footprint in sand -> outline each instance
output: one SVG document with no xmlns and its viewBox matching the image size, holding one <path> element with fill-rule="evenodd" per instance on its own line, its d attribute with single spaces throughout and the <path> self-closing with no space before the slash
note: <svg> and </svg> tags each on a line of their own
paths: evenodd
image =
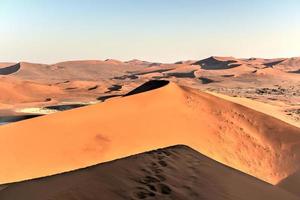
<svg viewBox="0 0 300 200">
<path fill-rule="evenodd" d="M 168 165 L 166 161 L 164 161 L 165 158 L 171 155 L 171 153 L 165 151 L 161 151 L 159 150 L 151 153 L 151 155 L 156 161 L 151 162 L 151 164 L 145 169 L 140 169 L 144 172 L 146 172 L 146 176 L 136 181 L 141 185 L 136 188 L 137 189 L 133 194 L 133 199 L 150 199 L 160 195 L 169 195 L 173 192 L 172 191 L 171 187 L 164 183 L 166 180 L 166 178 L 163 173 L 163 168 L 167 167 Z"/>
</svg>

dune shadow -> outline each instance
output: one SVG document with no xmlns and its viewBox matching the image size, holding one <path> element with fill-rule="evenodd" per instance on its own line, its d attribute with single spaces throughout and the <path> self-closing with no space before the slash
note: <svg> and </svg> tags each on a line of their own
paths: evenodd
<svg viewBox="0 0 300 200">
<path fill-rule="evenodd" d="M 300 74 L 300 69 L 294 71 L 290 71 L 287 73 L 291 73 Z"/>
<path fill-rule="evenodd" d="M 124 95 L 122 96 L 128 96 L 144 92 L 151 90 L 153 90 L 164 86 L 170 83 L 168 82 L 170 81 L 164 80 L 151 80 L 147 82 L 138 87 Z"/>
<path fill-rule="evenodd" d="M 202 83 L 203 84 L 207 84 L 215 82 L 214 80 L 204 77 L 199 77 L 199 79 Z"/>
<path fill-rule="evenodd" d="M 12 66 L 1 68 L 0 69 L 0 75 L 7 75 L 12 74 L 20 70 L 20 63 L 17 64 Z"/>
<path fill-rule="evenodd" d="M 115 84 L 107 88 L 109 90 L 104 93 L 108 93 L 116 91 L 120 91 L 121 90 L 123 86 L 121 85 Z"/>
<path fill-rule="evenodd" d="M 106 100 L 110 98 L 119 97 L 123 95 L 106 95 L 108 96 L 103 96 L 97 97 L 97 100 L 100 101 L 104 102 Z"/>
<path fill-rule="evenodd" d="M 223 77 L 228 78 L 236 76 L 233 74 L 226 74 L 224 75 L 220 75 Z"/>
<path fill-rule="evenodd" d="M 87 105 L 85 104 L 68 104 L 64 105 L 57 105 L 44 107 L 47 109 L 59 111 L 63 111 L 72 109 L 82 107 Z"/>
<path fill-rule="evenodd" d="M 97 85 L 89 88 L 88 87 L 88 91 L 94 90 L 98 88 L 100 86 Z"/>
<path fill-rule="evenodd" d="M 237 61 L 233 60 L 222 61 L 218 60 L 213 57 L 211 57 L 209 58 L 195 62 L 193 65 L 197 65 L 201 66 L 202 69 L 209 70 L 219 70 L 232 68 L 240 66 L 242 64 L 237 63 Z"/>
<path fill-rule="evenodd" d="M 186 72 L 180 72 L 168 73 L 167 72 L 166 77 L 170 77 L 183 78 L 195 78 L 195 74 L 193 73 L 197 70 L 192 70 L 194 71 Z"/>
<path fill-rule="evenodd" d="M 286 190 L 289 192 L 298 196 L 300 196 L 299 186 L 300 180 L 300 172 L 299 170 L 295 172 L 279 182 L 276 186 L 277 186 Z"/>
<path fill-rule="evenodd" d="M 38 117 L 43 115 L 23 115 L 21 116 L 4 116 L 0 117 L 0 125 L 2 124 L 6 124 L 10 123 L 24 120 L 33 118 Z"/>
<path fill-rule="evenodd" d="M 112 79 L 119 80 L 123 80 L 130 79 L 131 80 L 138 79 L 138 76 L 134 75 L 122 75 L 124 76 L 120 76 L 112 78 Z"/>
<path fill-rule="evenodd" d="M 279 64 L 285 60 L 283 59 L 284 60 L 275 61 L 263 64 L 268 67 L 273 67 L 275 65 Z"/>
<path fill-rule="evenodd" d="M 150 71 L 142 72 L 135 73 L 134 75 L 144 75 L 154 73 L 161 73 L 166 72 L 171 70 L 173 69 L 157 69 L 159 70 L 154 70 Z"/>
</svg>

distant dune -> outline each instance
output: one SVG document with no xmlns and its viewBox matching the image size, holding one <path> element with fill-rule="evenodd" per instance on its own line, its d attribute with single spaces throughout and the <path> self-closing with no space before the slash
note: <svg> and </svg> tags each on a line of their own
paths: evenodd
<svg viewBox="0 0 300 200">
<path fill-rule="evenodd" d="M 277 183 L 298 170 L 300 159 L 299 149 L 300 133 L 299 129 L 272 117 L 245 107 L 187 87 L 178 86 L 172 82 L 165 86 L 154 90 L 108 101 L 104 103 L 88 106 L 16 123 L 0 127 L 0 155 L 2 165 L 0 169 L 0 182 L 5 183 L 40 177 L 72 170 L 158 148 L 179 144 L 186 144 L 213 159 L 273 184 Z"/>
<path fill-rule="evenodd" d="M 0 189 L 0 200 L 29 200 L 52 199 L 61 200 L 86 199 L 112 199 L 116 200 L 123 199 L 169 199 L 175 200 L 198 199 L 214 200 L 218 199 L 227 200 L 264 200 L 268 199 L 277 200 L 295 200 L 299 198 L 277 187 L 261 181 L 255 178 L 225 166 L 205 156 L 186 146 L 179 145 L 145 153 L 106 163 L 71 172 L 43 178 L 7 185 Z"/>
<path fill-rule="evenodd" d="M 263 101 L 268 101 L 274 98 L 285 103 L 287 107 L 297 105 L 300 99 L 297 88 L 300 86 L 299 75 L 298 71 L 300 71 L 299 58 L 278 58 L 274 59 L 252 58 L 241 58 L 213 56 L 208 58 L 196 61 L 191 60 L 178 62 L 174 64 L 154 63 L 135 59 L 125 62 L 113 59 L 101 60 L 78 60 L 61 62 L 54 64 L 43 64 L 24 62 L 16 63 L 0 63 L 0 77 L 3 84 L 0 87 L 0 117 L 5 111 L 2 109 L 10 109 L 13 113 L 15 109 L 41 106 L 46 99 L 51 101 L 47 101 L 46 106 L 54 106 L 57 104 L 94 102 L 108 97 L 124 95 L 137 86 L 142 83 L 152 79 L 156 80 L 165 79 L 188 86 L 196 87 L 200 89 L 204 89 L 211 88 L 216 89 L 221 88 L 233 88 L 238 94 L 241 88 L 249 89 L 259 87 L 282 87 L 286 89 L 289 94 L 282 96 L 278 99 L 277 96 L 263 96 L 259 99 Z M 119 85 L 122 89 L 114 90 L 109 90 L 115 85 Z M 32 85 L 39 85 L 45 89 L 38 90 Z M 20 90 L 20 84 L 23 84 L 24 89 Z M 14 83 L 16 87 L 13 92 L 10 88 L 14 87 Z M 10 87 L 6 86 L 9 82 Z"/>
<path fill-rule="evenodd" d="M 47 101 L 47 98 L 61 94 L 63 92 L 56 86 L 50 86 L 46 84 L 42 84 L 29 81 L 25 81 L 17 78 L 4 76 L 5 77 L 0 77 L 1 84 L 0 85 L 0 98 L 2 103 L 7 104 L 26 103 L 32 103 L 43 102 Z"/>
<path fill-rule="evenodd" d="M 287 71 L 287 72 L 299 70 L 300 66 L 300 58 L 298 57 L 293 57 L 295 58 L 290 58 L 282 60 L 282 61 L 277 63 L 273 65 L 271 65 L 275 68 L 285 71 Z"/>
<path fill-rule="evenodd" d="M 96 60 L 86 60 L 82 61 L 70 61 L 62 62 L 50 65 L 44 64 L 38 64 L 34 63 L 22 62 L 18 64 L 19 68 L 20 68 L 18 73 L 13 76 L 28 80 L 34 81 L 49 82 L 72 80 L 86 80 L 93 81 L 98 80 L 102 78 L 107 78 L 120 75 L 126 71 L 131 70 L 136 70 L 141 68 L 142 66 L 129 65 L 115 60 L 108 60 L 104 61 Z"/>
</svg>

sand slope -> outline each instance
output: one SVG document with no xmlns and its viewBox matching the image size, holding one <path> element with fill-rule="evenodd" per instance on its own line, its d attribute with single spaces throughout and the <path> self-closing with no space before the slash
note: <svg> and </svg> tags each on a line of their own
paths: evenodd
<svg viewBox="0 0 300 200">
<path fill-rule="evenodd" d="M 275 68 L 288 72 L 299 72 L 300 68 L 300 58 L 298 57 L 295 57 L 291 58 L 285 59 L 280 62 L 276 63 L 273 65 L 271 65 Z"/>
<path fill-rule="evenodd" d="M 53 86 L 45 84 L 36 83 L 34 82 L 21 80 L 17 78 L 9 77 L 4 76 L 6 77 L 0 77 L 0 83 L 1 81 L 0 88 L 0 95 L 1 103 L 8 104 L 16 105 L 16 103 L 41 102 L 45 102 L 47 98 L 54 97 L 52 96 L 57 96 L 63 93 L 57 86 Z"/>
<path fill-rule="evenodd" d="M 277 200 L 296 200 L 298 198 L 281 189 L 225 166 L 202 155 L 187 146 L 178 146 L 180 145 L 145 153 L 79 170 L 54 176 L 8 185 L 0 189 L 0 200 L 29 200 L 52 199 L 60 200 L 83 199 L 95 200 L 100 199 L 170 199 L 175 200 L 198 199 L 216 200 L 220 199 L 225 200 L 264 200 L 268 199 Z"/>
<path fill-rule="evenodd" d="M 293 120 L 286 115 L 282 112 L 282 108 L 278 106 L 268 104 L 250 99 L 239 97 L 233 97 L 221 94 L 208 91 L 207 92 L 221 98 L 243 105 L 259 112 L 261 112 L 274 117 L 299 128 L 300 128 L 300 121 L 297 121 Z"/>
<path fill-rule="evenodd" d="M 0 175 L 0 183 L 4 183 L 39 177 L 71 170 L 127 156 L 146 151 L 176 144 L 185 144 L 214 159 L 273 184 L 278 182 L 299 169 L 300 155 L 299 151 L 300 133 L 299 129 L 267 115 L 236 104 L 196 90 L 171 83 L 158 89 L 105 102 L 98 104 L 6 125 L 0 127 L 0 156 L 1 160 Z"/>
</svg>

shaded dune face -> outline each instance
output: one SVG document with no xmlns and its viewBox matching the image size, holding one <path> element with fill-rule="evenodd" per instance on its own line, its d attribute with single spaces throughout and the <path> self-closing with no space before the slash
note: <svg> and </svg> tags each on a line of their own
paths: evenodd
<svg viewBox="0 0 300 200">
<path fill-rule="evenodd" d="M 294 194 L 300 197 L 299 185 L 300 181 L 300 170 L 298 170 L 298 171 L 284 179 L 280 181 L 277 185 L 279 187 L 284 189 L 289 192 Z"/>
<path fill-rule="evenodd" d="M 277 61 L 273 61 L 265 63 L 263 64 L 268 67 L 274 67 L 272 66 L 277 65 L 283 62 L 285 60 L 279 60 Z"/>
<path fill-rule="evenodd" d="M 207 84 L 215 82 L 214 80 L 207 78 L 203 77 L 199 77 L 199 80 L 201 80 L 202 84 Z"/>
<path fill-rule="evenodd" d="M 197 90 L 186 87 L 179 86 L 173 83 L 152 81 L 143 85 L 129 96 L 94 105 L 49 115 L 0 127 L 0 156 L 1 160 L 0 177 L 0 183 L 6 183 L 50 175 L 72 170 L 158 148 L 179 144 L 185 144 L 195 149 L 205 155 L 227 165 L 274 184 L 298 170 L 300 162 L 299 151 L 300 133 L 299 129 L 267 115 Z M 147 92 L 140 93 L 145 89 L 158 88 Z"/>
<path fill-rule="evenodd" d="M 168 83 L 169 85 L 169 81 L 163 80 L 151 80 L 147 82 L 138 87 L 126 94 L 123 96 L 128 96 L 144 92 L 156 89 L 167 85 Z"/>
<path fill-rule="evenodd" d="M 237 60 L 231 59 L 227 58 L 229 59 L 222 60 L 214 57 L 211 57 L 209 58 L 195 62 L 194 65 L 200 65 L 202 69 L 211 70 L 215 70 L 226 69 L 240 66 L 241 64 L 238 63 Z"/>
<path fill-rule="evenodd" d="M 75 197 L 79 199 L 131 199 L 135 200 L 144 199 L 170 199 L 174 200 L 199 199 L 214 200 L 218 199 L 229 200 L 264 200 L 268 199 L 277 200 L 296 200 L 298 198 L 281 189 L 243 173 L 225 166 L 205 156 L 186 146 L 180 145 L 174 146 L 128 157 L 123 159 L 101 164 L 67 173 L 57 175 L 3 186 L 2 191 L 0 185 L 0 200 L 15 200 L 19 199 L 26 200 L 55 199 L 71 200 Z"/>
<path fill-rule="evenodd" d="M 15 65 L 2 68 L 0 68 L 0 75 L 7 75 L 15 73 L 20 70 L 21 67 L 19 63 Z"/>
<path fill-rule="evenodd" d="M 151 80 L 143 84 L 131 91 L 124 95 L 109 95 L 98 97 L 97 100 L 105 101 L 106 100 L 110 98 L 119 97 L 124 97 L 134 95 L 140 93 L 141 93 L 152 90 L 157 89 L 166 85 L 170 82 L 166 80 Z M 113 88 L 112 86 L 110 89 Z"/>
<path fill-rule="evenodd" d="M 1 116 L 0 119 L 0 123 L 4 123 L 17 122 L 17 121 L 29 119 L 40 116 L 41 115 L 23 115 L 19 116 Z"/>
</svg>

